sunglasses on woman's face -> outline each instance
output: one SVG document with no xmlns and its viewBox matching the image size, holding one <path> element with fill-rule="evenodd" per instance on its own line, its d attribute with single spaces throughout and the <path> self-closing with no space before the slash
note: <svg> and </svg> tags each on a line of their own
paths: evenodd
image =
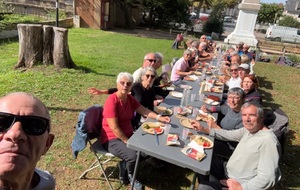
<svg viewBox="0 0 300 190">
<path fill-rule="evenodd" d="M 118 82 L 123 86 L 125 86 L 126 83 L 126 86 L 131 86 L 132 84 L 132 82 L 119 81 L 121 82 Z"/>
<path fill-rule="evenodd" d="M 22 130 L 28 135 L 34 136 L 38 136 L 44 134 L 46 130 L 49 132 L 50 121 L 47 119 L 42 117 L 36 116 L 21 116 L 8 113 L 0 112 L 0 133 L 7 132 L 17 121 L 21 122 L 22 126 Z"/>
<path fill-rule="evenodd" d="M 146 79 L 147 78 L 151 77 L 151 79 L 155 78 L 155 75 L 146 74 L 145 77 L 146 75 Z"/>
</svg>

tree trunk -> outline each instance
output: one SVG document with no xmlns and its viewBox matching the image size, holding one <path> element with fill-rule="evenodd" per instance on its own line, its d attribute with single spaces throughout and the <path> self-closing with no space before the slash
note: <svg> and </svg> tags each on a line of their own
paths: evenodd
<svg viewBox="0 0 300 190">
<path fill-rule="evenodd" d="M 53 55 L 53 62 L 56 67 L 61 68 L 72 68 L 76 67 L 70 55 L 69 49 L 67 41 L 68 41 L 68 30 L 63 28 L 55 27 L 53 27 L 54 32 Z"/>
<path fill-rule="evenodd" d="M 43 38 L 43 63 L 45 64 L 49 64 L 53 63 L 53 39 L 54 35 L 53 34 L 53 27 L 48 25 L 44 25 L 43 28 L 44 35 Z"/>
<path fill-rule="evenodd" d="M 18 24 L 19 42 L 19 59 L 17 64 L 15 68 L 23 67 L 30 68 L 35 65 L 40 63 L 49 64 L 54 64 L 58 68 L 75 68 L 76 66 L 73 61 L 70 55 L 68 44 L 68 30 L 63 28 L 48 26 L 37 25 L 31 24 Z"/>
<path fill-rule="evenodd" d="M 43 52 L 42 53 L 43 47 L 43 40 L 42 36 L 43 34 L 42 25 L 36 24 L 19 24 L 17 25 L 19 37 L 19 59 L 17 64 L 15 68 L 23 67 L 30 68 L 36 64 L 40 63 L 42 62 Z"/>
</svg>

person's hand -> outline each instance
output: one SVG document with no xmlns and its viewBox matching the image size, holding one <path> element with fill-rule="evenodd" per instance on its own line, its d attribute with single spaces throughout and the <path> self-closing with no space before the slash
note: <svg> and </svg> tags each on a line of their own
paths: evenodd
<svg viewBox="0 0 300 190">
<path fill-rule="evenodd" d="M 223 187 L 222 190 L 241 190 L 243 189 L 241 185 L 237 180 L 232 179 L 229 179 L 225 180 L 220 180 L 220 183 L 225 186 L 227 187 Z"/>
<path fill-rule="evenodd" d="M 207 122 L 208 127 L 211 128 L 220 128 L 213 119 L 208 119 Z"/>
<path fill-rule="evenodd" d="M 202 105 L 200 109 L 204 112 L 206 112 L 204 113 L 210 112 L 207 107 L 206 105 Z"/>
<path fill-rule="evenodd" d="M 97 88 L 93 87 L 89 88 L 88 89 L 88 93 L 93 94 L 91 95 L 95 95 L 108 94 L 108 90 L 98 90 Z"/>
<path fill-rule="evenodd" d="M 163 99 L 157 99 L 159 100 L 154 100 L 154 106 L 158 106 L 162 101 L 163 103 Z"/>
<path fill-rule="evenodd" d="M 93 95 L 98 95 L 99 94 L 99 90 L 93 87 L 89 88 L 88 89 L 87 91 L 89 91 L 87 92 Z"/>
<path fill-rule="evenodd" d="M 170 117 L 166 116 L 161 116 L 160 118 L 159 116 L 159 121 L 165 123 L 170 123 L 171 120 Z"/>
<path fill-rule="evenodd" d="M 194 74 L 194 71 L 190 71 L 189 70 L 188 75 L 190 75 Z"/>
</svg>

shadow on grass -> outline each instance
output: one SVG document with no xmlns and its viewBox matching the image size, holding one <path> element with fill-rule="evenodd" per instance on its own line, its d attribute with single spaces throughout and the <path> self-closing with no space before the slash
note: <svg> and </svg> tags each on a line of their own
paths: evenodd
<svg viewBox="0 0 300 190">
<path fill-rule="evenodd" d="M 191 173 L 191 171 L 187 169 L 182 168 L 172 164 L 164 162 L 164 167 L 160 169 L 156 169 L 149 165 L 149 164 L 141 162 L 138 171 L 138 179 L 147 187 L 154 189 L 166 190 L 168 189 L 177 190 L 181 190 L 183 186 L 184 187 L 189 187 L 191 184 L 191 180 L 188 179 L 188 177 Z"/>
<path fill-rule="evenodd" d="M 113 75 L 105 73 L 100 73 L 93 70 L 87 67 L 81 66 L 77 66 L 76 69 L 79 70 L 80 70 L 85 73 L 93 73 L 99 75 L 107 76 L 112 77 L 116 77 L 116 75 Z"/>
<path fill-rule="evenodd" d="M 299 189 L 300 185 L 300 179 L 299 181 L 300 175 L 299 171 L 300 165 L 299 159 L 300 155 L 300 147 L 296 145 L 292 145 L 292 140 L 296 138 L 297 138 L 297 134 L 294 130 L 290 130 L 287 137 L 286 141 L 285 150 L 282 158 L 280 162 L 280 166 L 282 174 L 282 178 L 280 183 L 281 187 L 282 188 L 276 188 L 276 190 L 287 189 Z"/>
</svg>

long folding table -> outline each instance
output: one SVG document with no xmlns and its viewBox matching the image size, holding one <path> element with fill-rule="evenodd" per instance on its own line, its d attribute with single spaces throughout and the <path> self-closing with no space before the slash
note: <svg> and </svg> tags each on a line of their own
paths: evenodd
<svg viewBox="0 0 300 190">
<path fill-rule="evenodd" d="M 197 173 L 205 175 L 209 175 L 210 171 L 213 149 L 205 149 L 206 156 L 202 161 L 198 161 L 189 157 L 181 152 L 181 149 L 187 145 L 190 141 L 190 138 L 183 140 L 181 137 L 184 126 L 180 125 L 180 120 L 174 114 L 170 116 L 171 120 L 170 124 L 171 124 L 170 134 L 178 134 L 180 138 L 180 146 L 166 146 L 167 139 L 167 135 L 163 134 L 158 135 L 159 141 L 159 145 L 156 145 L 156 140 L 154 135 L 150 134 L 146 134 L 141 127 L 131 136 L 127 143 L 127 147 L 137 151 L 138 154 L 134 172 L 133 177 L 135 180 L 139 162 L 140 154 L 142 152 L 148 155 L 181 167 L 190 169 L 194 172 L 194 176 L 191 185 L 191 190 L 195 188 L 196 175 Z M 179 106 L 181 99 L 168 95 L 165 99 L 160 105 L 171 109 L 175 106 Z M 191 94 L 195 93 L 199 95 L 200 81 L 187 81 L 183 80 L 181 84 L 192 85 Z M 197 99 L 189 104 L 192 106 L 200 108 L 204 103 Z M 191 132 L 196 135 L 200 134 L 205 136 L 203 133 L 190 129 L 190 133 Z M 174 91 L 183 91 L 183 89 L 179 87 L 179 84 Z M 218 96 L 221 98 L 222 94 L 210 93 Z M 207 135 L 206 137 L 214 141 L 214 138 Z M 202 125 L 207 126 L 206 122 L 201 122 Z M 217 114 L 215 113 L 213 115 L 217 120 Z M 150 119 L 149 119 L 146 121 L 155 121 Z M 188 117 L 193 118 L 190 114 Z M 133 187 L 131 184 L 131 190 Z"/>
</svg>

